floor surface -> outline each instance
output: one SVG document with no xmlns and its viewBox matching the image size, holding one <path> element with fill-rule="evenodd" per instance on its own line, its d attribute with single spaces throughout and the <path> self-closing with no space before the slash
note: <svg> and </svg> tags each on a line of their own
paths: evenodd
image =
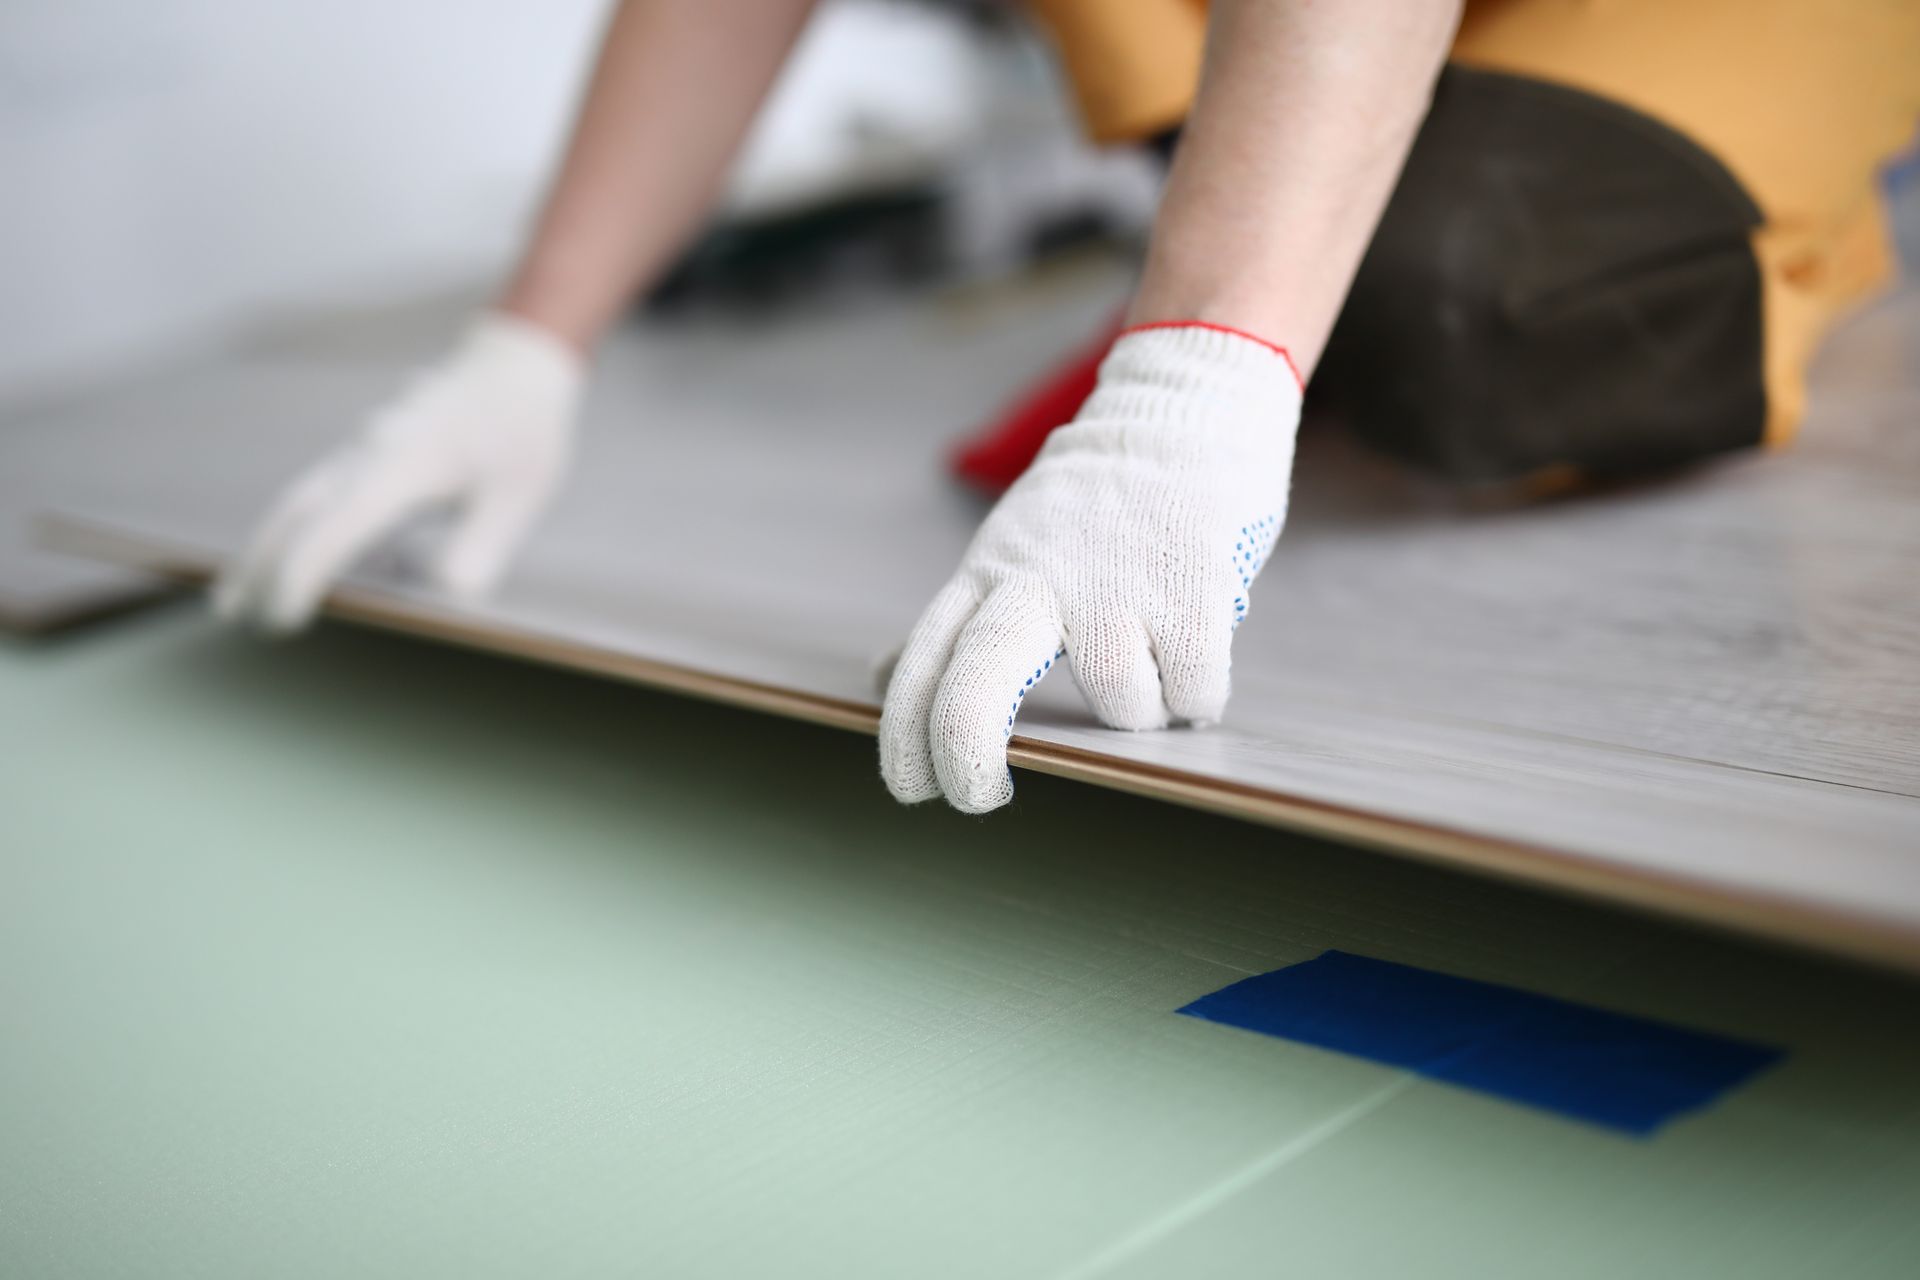
<svg viewBox="0 0 1920 1280">
<path fill-rule="evenodd" d="M 1908 1276 L 1920 1244 L 1920 988 L 1902 980 L 1047 777 L 1027 777 L 1012 808 L 984 821 L 893 805 L 877 784 L 869 738 L 333 625 L 297 645 L 266 646 L 227 634 L 182 606 L 46 645 L 0 644 L 0 1272 L 19 1276 L 1005 1276 Z M 1187 1000 L 1333 946 L 1787 1046 L 1786 1061 L 1709 1109 L 1641 1141 L 1338 1055 L 1175 1015 Z"/>
</svg>

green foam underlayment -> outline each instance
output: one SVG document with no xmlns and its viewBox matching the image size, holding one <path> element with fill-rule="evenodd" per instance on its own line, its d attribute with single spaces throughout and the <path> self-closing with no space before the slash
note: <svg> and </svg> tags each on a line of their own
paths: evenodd
<svg viewBox="0 0 1920 1280">
<path fill-rule="evenodd" d="M 1920 1245 L 1920 990 L 1902 982 L 1047 778 L 1025 777 L 1013 808 L 984 820 L 893 805 L 877 782 L 871 740 L 342 628 L 280 646 L 226 636 L 185 608 L 45 646 L 0 645 L 0 1275 L 26 1276 L 651 1275 L 666 1276 L 1905 1275 Z M 1177 1016 L 1195 998 L 1331 947 L 1794 1049 L 1789 1060 L 1640 1143 L 1340 1054 Z"/>
</svg>

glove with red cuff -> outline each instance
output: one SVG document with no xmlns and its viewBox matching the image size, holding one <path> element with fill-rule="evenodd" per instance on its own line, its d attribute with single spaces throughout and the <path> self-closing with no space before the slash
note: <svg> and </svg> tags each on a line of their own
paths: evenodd
<svg viewBox="0 0 1920 1280">
<path fill-rule="evenodd" d="M 1096 389 L 1071 424 L 1052 433 L 1038 458 L 986 518 L 953 577 L 920 618 L 890 678 L 880 732 L 881 772 L 892 794 L 908 804 L 942 795 L 963 812 L 985 812 L 1013 796 L 1005 749 L 1024 696 L 1058 665 L 1068 665 L 1099 720 L 1114 728 L 1139 730 L 1218 721 L 1228 698 L 1231 639 L 1251 608 L 1251 587 L 1284 522 L 1303 386 L 1284 350 L 1245 333 L 1198 322 L 1148 325 L 1124 332 L 1101 366 Z"/>
</svg>

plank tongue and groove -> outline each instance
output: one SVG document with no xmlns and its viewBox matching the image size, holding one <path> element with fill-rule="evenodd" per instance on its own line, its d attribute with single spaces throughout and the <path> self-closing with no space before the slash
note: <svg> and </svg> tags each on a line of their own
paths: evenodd
<svg viewBox="0 0 1920 1280">
<path fill-rule="evenodd" d="M 1920 294 L 1888 300 L 1838 337 L 1817 375 L 1813 415 L 1792 453 L 1742 458 L 1640 488 L 1519 510 L 1465 510 L 1354 451 L 1334 429 L 1309 429 L 1296 477 L 1296 512 L 1236 643 L 1236 695 L 1225 726 L 1205 732 L 1115 734 L 1094 724 L 1064 677 L 1029 698 L 1012 751 L 1016 764 L 1920 968 L 1920 434 Z M 593 389 L 580 465 L 562 502 L 493 602 L 462 610 L 408 579 L 402 553 L 383 556 L 334 597 L 334 612 L 396 628 L 869 731 L 877 714 L 872 672 L 951 568 L 984 508 L 943 476 L 943 446 L 1022 379 L 1092 329 L 1125 282 L 1089 274 L 962 302 L 904 303 L 748 326 L 712 321 L 626 333 L 611 345 Z M 345 317 L 98 407 L 91 426 L 125 445 L 95 479 L 54 496 L 58 545 L 192 578 L 235 550 L 270 495 L 392 383 L 396 361 Z M 451 333 L 459 318 L 451 308 L 418 318 L 408 333 Z"/>
</svg>

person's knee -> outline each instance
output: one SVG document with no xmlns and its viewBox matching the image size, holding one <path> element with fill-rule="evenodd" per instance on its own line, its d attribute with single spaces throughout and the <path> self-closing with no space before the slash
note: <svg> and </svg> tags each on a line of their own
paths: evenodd
<svg viewBox="0 0 1920 1280">
<path fill-rule="evenodd" d="M 1387 452 L 1458 482 L 1508 482 L 1548 471 L 1616 475 L 1670 466 L 1759 441 L 1767 408 L 1761 381 L 1760 281 L 1748 234 L 1756 213 L 1711 159 L 1676 134 L 1650 143 L 1648 130 L 1664 128 L 1615 105 L 1553 86 L 1453 68 L 1443 80 L 1435 105 L 1360 271 L 1322 365 L 1324 389 L 1358 433 Z"/>
</svg>

